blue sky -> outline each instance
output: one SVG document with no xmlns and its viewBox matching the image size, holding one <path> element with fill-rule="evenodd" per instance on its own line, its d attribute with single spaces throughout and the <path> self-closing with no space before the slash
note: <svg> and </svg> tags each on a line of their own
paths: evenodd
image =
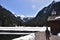
<svg viewBox="0 0 60 40">
<path fill-rule="evenodd" d="M 28 16 L 35 16 L 38 12 L 40 10 L 51 3 L 53 0 L 0 0 L 0 5 L 1 5 L 7 9 L 9 10 L 16 15 L 18 15 L 25 16 L 23 15 Z M 55 0 L 58 1 L 60 0 Z"/>
</svg>

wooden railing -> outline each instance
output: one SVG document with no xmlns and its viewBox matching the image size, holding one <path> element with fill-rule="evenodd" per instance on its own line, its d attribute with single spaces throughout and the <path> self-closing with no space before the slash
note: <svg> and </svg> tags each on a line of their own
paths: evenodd
<svg viewBox="0 0 60 40">
<path fill-rule="evenodd" d="M 39 31 L 41 32 L 46 30 L 46 27 L 0 27 L 0 34 L 28 34 L 33 33 Z M 49 29 L 50 31 L 50 28 Z"/>
</svg>

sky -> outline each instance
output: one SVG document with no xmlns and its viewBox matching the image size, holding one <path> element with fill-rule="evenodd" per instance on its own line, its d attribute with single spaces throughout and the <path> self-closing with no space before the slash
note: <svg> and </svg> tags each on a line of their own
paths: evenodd
<svg viewBox="0 0 60 40">
<path fill-rule="evenodd" d="M 5 8 L 13 13 L 13 14 L 22 16 L 22 17 L 26 16 L 30 16 L 33 17 L 37 15 L 38 11 L 39 11 L 43 8 L 49 5 L 53 0 L 0 0 L 0 5 L 1 5 Z M 60 0 L 56 0 L 56 1 L 60 1 Z"/>
</svg>

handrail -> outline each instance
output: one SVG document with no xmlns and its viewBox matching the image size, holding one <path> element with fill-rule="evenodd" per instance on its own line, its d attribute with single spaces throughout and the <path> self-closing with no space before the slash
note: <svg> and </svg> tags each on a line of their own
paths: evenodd
<svg viewBox="0 0 60 40">
<path fill-rule="evenodd" d="M 0 30 L 9 31 L 45 31 L 46 29 L 46 27 L 0 27 Z M 50 28 L 49 29 L 50 31 Z"/>
</svg>

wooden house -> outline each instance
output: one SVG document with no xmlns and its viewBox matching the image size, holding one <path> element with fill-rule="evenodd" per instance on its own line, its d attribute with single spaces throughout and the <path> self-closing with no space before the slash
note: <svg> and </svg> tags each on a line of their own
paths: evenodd
<svg viewBox="0 0 60 40">
<path fill-rule="evenodd" d="M 55 35 L 57 35 L 57 33 L 60 33 L 60 16 L 52 16 L 48 17 L 48 26 L 51 27 L 51 33 Z"/>
</svg>

